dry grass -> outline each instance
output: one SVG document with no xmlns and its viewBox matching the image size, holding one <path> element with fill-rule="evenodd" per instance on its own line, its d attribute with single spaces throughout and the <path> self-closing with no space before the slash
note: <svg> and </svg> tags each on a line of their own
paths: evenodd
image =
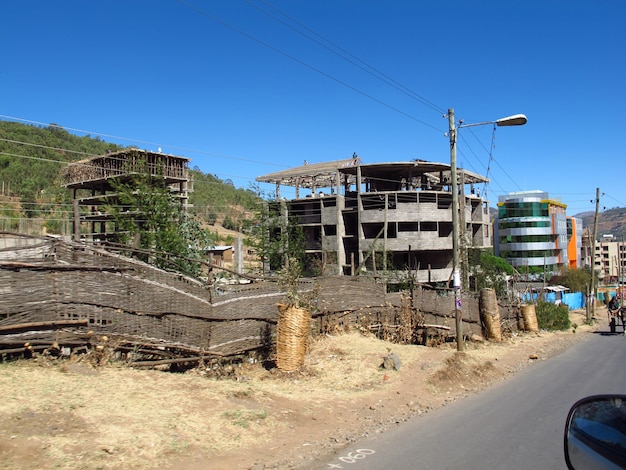
<svg viewBox="0 0 626 470">
<path fill-rule="evenodd" d="M 229 379 L 206 378 L 201 368 L 185 375 L 132 369 L 119 366 L 96 367 L 88 361 L 76 363 L 46 359 L 0 365 L 0 389 L 3 394 L 0 410 L 1 468 L 53 468 L 65 469 L 88 468 L 153 468 L 166 466 L 177 454 L 199 453 L 203 455 L 216 455 L 268 442 L 275 433 L 287 425 L 284 417 L 294 405 L 311 412 L 324 400 L 370 393 L 381 387 L 379 366 L 390 344 L 353 334 L 327 338 L 312 342 L 303 371 L 295 373 L 268 372 L 259 364 L 242 364 Z M 421 347 L 393 346 L 401 350 L 405 361 L 416 360 Z M 23 445 L 26 440 L 36 447 L 28 456 L 11 452 L 11 447 Z"/>
<path fill-rule="evenodd" d="M 158 468 L 176 454 L 193 449 L 209 454 L 226 451 L 264 440 L 278 424 L 261 409 L 249 409 L 235 397 L 259 394 L 248 389 L 249 385 L 235 382 L 210 380 L 191 375 L 179 375 L 153 371 L 140 371 L 124 368 L 95 370 L 83 365 L 55 367 L 32 362 L 7 364 L 0 366 L 0 388 L 5 395 L 0 407 L 2 441 L 9 445 L 17 439 L 35 441 L 40 451 L 32 456 L 34 468 L 50 468 L 49 462 L 55 468 Z M 18 460 L 2 459 L 1 468 L 33 468 L 32 464 L 23 467 L 23 455 L 17 455 Z M 245 433 L 241 428 L 245 421 Z M 38 467 L 37 463 L 49 463 Z"/>
<path fill-rule="evenodd" d="M 450 346 L 435 348 L 393 344 L 355 333 L 317 338 L 310 344 L 302 371 L 290 373 L 264 369 L 260 363 L 236 366 L 227 377 L 213 378 L 207 367 L 180 374 L 133 369 L 108 363 L 103 366 L 84 360 L 80 362 L 45 359 L 0 364 L 0 468 L 13 470 L 39 468 L 72 469 L 154 469 L 249 468 L 256 462 L 271 462 L 273 468 L 297 468 L 287 457 L 294 452 L 302 459 L 305 454 L 333 450 L 370 427 L 407 418 L 413 413 L 438 406 L 451 389 L 477 389 L 506 373 L 506 365 L 528 360 L 529 351 L 543 356 L 542 349 L 553 343 L 565 344 L 550 335 L 514 338 L 503 344 L 477 346 L 460 355 Z M 400 371 L 383 370 L 380 366 L 391 349 L 402 360 Z"/>
</svg>

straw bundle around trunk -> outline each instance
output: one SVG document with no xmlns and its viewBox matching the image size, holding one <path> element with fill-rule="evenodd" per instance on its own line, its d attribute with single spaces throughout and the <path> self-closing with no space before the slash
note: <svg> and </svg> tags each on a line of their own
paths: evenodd
<svg viewBox="0 0 626 470">
<path fill-rule="evenodd" d="M 480 291 L 480 316 L 484 331 L 487 339 L 498 342 L 502 341 L 502 337 L 499 308 L 495 290 L 490 288 L 485 288 Z"/>
<path fill-rule="evenodd" d="M 282 304 L 278 304 L 279 316 L 277 330 L 277 339 L 276 362 L 278 369 L 285 371 L 295 371 L 301 368 L 303 364 L 308 342 L 310 332 L 311 316 L 310 312 L 305 309 Z"/>
<path fill-rule="evenodd" d="M 531 332 L 538 332 L 539 330 L 535 307 L 534 303 L 529 305 L 525 305 L 521 306 L 521 310 L 524 323 L 524 330 Z"/>
</svg>

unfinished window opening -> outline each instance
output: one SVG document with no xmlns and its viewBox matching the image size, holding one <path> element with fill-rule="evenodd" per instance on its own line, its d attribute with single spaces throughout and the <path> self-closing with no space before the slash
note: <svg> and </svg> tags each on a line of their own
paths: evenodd
<svg viewBox="0 0 626 470">
<path fill-rule="evenodd" d="M 397 202 L 400 203 L 407 203 L 412 204 L 417 203 L 418 199 L 417 194 L 416 192 L 402 192 L 397 194 Z"/>
<path fill-rule="evenodd" d="M 420 231 L 424 232 L 428 232 L 437 231 L 438 227 L 437 222 L 429 222 L 425 221 L 420 223 Z"/>
<path fill-rule="evenodd" d="M 399 222 L 398 225 L 398 232 L 418 232 L 419 228 L 418 222 Z"/>
<path fill-rule="evenodd" d="M 324 225 L 323 228 L 325 237 L 326 236 L 336 236 L 337 234 L 337 226 L 335 225 Z"/>
<path fill-rule="evenodd" d="M 451 223 L 442 222 L 440 223 L 439 224 L 439 237 L 446 238 L 450 236 L 451 236 L 453 229 L 453 224 Z"/>
<path fill-rule="evenodd" d="M 436 193 L 426 192 L 423 192 L 419 193 L 419 202 L 420 204 L 425 203 L 433 203 L 437 202 L 437 200 Z"/>
<path fill-rule="evenodd" d="M 373 239 L 377 237 L 381 237 L 383 235 L 383 231 L 384 223 L 373 223 L 371 224 L 363 224 L 363 231 L 365 239 Z"/>
<path fill-rule="evenodd" d="M 448 210 L 451 208 L 452 204 L 452 195 L 450 194 L 440 194 L 437 200 L 437 208 L 439 209 L 443 209 Z"/>
<path fill-rule="evenodd" d="M 363 210 L 381 210 L 385 208 L 385 196 L 382 194 L 377 194 L 373 195 L 367 195 L 362 197 Z"/>
</svg>

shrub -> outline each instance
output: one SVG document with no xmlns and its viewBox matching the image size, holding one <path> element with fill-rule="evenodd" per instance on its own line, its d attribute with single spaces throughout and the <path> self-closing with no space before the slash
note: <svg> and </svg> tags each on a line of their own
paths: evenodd
<svg viewBox="0 0 626 470">
<path fill-rule="evenodd" d="M 559 330 L 566 330 L 570 328 L 569 310 L 567 305 L 557 305 L 549 302 L 539 301 L 536 306 L 536 314 L 539 327 L 541 329 L 554 331 Z"/>
</svg>

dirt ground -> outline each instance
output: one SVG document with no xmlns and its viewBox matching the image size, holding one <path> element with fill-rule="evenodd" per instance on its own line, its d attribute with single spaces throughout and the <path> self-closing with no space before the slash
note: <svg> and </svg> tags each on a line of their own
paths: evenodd
<svg viewBox="0 0 626 470">
<path fill-rule="evenodd" d="M 223 377 L 216 378 L 215 370 L 204 366 L 183 374 L 133 369 L 115 363 L 95 367 L 92 358 L 80 357 L 68 361 L 43 358 L 0 364 L 0 469 L 175 469 L 179 470 L 222 469 L 302 469 L 319 457 L 341 450 L 344 445 L 392 426 L 418 414 L 427 413 L 507 379 L 513 374 L 562 351 L 598 327 L 584 324 L 584 311 L 570 313 L 575 328 L 565 332 L 514 335 L 501 343 L 471 342 L 463 353 L 457 353 L 455 343 L 434 347 L 396 345 L 354 333 L 318 338 L 311 343 L 302 372 L 287 374 L 252 363 L 219 370 Z M 390 350 L 401 360 L 399 370 L 380 368 Z M 599 308 L 595 315 L 603 323 L 606 313 Z"/>
</svg>

